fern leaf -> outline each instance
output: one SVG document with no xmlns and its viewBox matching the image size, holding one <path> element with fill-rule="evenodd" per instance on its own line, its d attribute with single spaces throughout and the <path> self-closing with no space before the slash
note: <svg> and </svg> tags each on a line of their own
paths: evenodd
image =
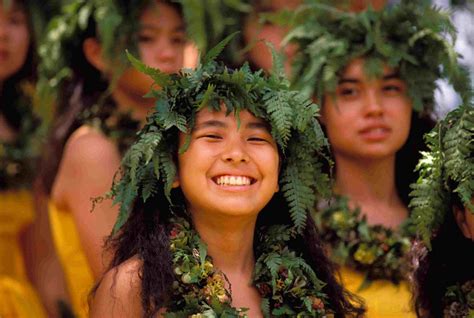
<svg viewBox="0 0 474 318">
<path fill-rule="evenodd" d="M 130 61 L 133 66 L 134 67 L 139 71 L 151 77 L 155 83 L 155 84 L 160 86 L 163 87 L 169 84 L 170 80 L 170 76 L 167 74 L 162 72 L 158 69 L 153 68 L 146 65 L 142 62 L 136 58 L 130 53 L 129 54 L 128 49 L 126 52 L 128 60 Z"/>
</svg>

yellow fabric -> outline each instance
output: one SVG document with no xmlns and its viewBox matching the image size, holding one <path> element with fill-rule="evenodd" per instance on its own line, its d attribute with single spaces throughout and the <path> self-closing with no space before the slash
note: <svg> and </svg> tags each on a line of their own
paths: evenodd
<svg viewBox="0 0 474 318">
<path fill-rule="evenodd" d="M 373 318 L 393 318 L 398 317 L 403 318 L 416 317 L 411 305 L 411 295 L 407 282 L 403 281 L 398 285 L 396 285 L 387 280 L 375 280 L 366 289 L 358 290 L 362 283 L 364 278 L 363 274 L 347 267 L 342 267 L 340 272 L 342 277 L 342 282 L 347 289 L 360 297 L 362 297 L 365 302 L 367 310 L 366 317 Z"/>
<path fill-rule="evenodd" d="M 67 283 L 72 304 L 75 314 L 79 317 L 88 317 L 88 310 L 87 297 L 94 283 L 93 275 L 88 263 L 80 242 L 76 227 L 71 213 L 68 211 L 61 210 L 56 207 L 53 202 L 49 202 L 49 213 L 52 233 L 58 255 L 65 273 Z"/>
<path fill-rule="evenodd" d="M 19 243 L 19 234 L 23 228 L 34 220 L 34 214 L 32 198 L 29 191 L 24 190 L 20 191 L 10 191 L 0 192 L 0 317 L 46 317 L 45 312 L 40 302 L 38 297 L 33 290 L 26 276 L 25 267 Z"/>
</svg>

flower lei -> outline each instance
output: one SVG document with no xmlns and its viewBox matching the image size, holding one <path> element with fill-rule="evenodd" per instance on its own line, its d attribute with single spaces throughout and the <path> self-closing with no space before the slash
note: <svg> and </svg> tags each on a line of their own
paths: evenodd
<svg viewBox="0 0 474 318">
<path fill-rule="evenodd" d="M 367 223 L 366 217 L 362 216 L 359 208 L 355 209 L 349 209 L 347 198 L 337 196 L 328 207 L 315 214 L 315 220 L 323 242 L 327 242 L 330 248 L 331 258 L 337 263 L 351 267 L 365 273 L 365 279 L 360 288 L 367 287 L 370 281 L 377 279 L 387 279 L 395 283 L 405 278 L 408 271 L 407 253 L 410 249 L 412 237 L 409 233 L 406 226 L 402 226 L 398 232 L 379 225 L 372 226 Z"/>
<path fill-rule="evenodd" d="M 459 284 L 448 287 L 443 300 L 444 309 L 443 313 L 444 317 L 474 317 L 474 280 L 470 280 L 461 285 Z"/>
<path fill-rule="evenodd" d="M 325 284 L 318 280 L 312 268 L 300 257 L 287 247 L 294 230 L 286 226 L 273 226 L 258 232 L 259 243 L 256 252 L 258 256 L 255 267 L 253 283 L 262 297 L 261 309 L 265 317 L 275 316 L 322 317 L 332 317 L 328 304 L 328 299 L 322 290 Z M 187 317 L 247 317 L 246 308 L 232 308 L 232 292 L 225 274 L 213 266 L 211 257 L 207 255 L 207 248 L 189 222 L 183 219 L 173 219 L 170 228 L 170 247 L 173 257 L 173 266 L 175 275 L 170 302 L 166 307 L 168 312 L 164 316 L 168 318 Z"/>
</svg>

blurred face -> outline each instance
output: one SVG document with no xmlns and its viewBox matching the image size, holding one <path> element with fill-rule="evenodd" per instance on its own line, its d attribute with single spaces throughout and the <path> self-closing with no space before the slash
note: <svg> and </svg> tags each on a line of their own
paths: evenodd
<svg viewBox="0 0 474 318">
<path fill-rule="evenodd" d="M 301 2 L 298 0 L 287 1 L 275 0 L 271 0 L 269 1 L 264 1 L 258 9 L 257 13 L 249 16 L 246 21 L 243 30 L 243 35 L 246 43 L 252 45 L 252 47 L 248 53 L 249 60 L 257 67 L 269 71 L 272 67 L 272 58 L 270 49 L 266 45 L 265 41 L 272 43 L 276 50 L 282 49 L 281 44 L 282 40 L 286 36 L 288 29 L 268 22 L 262 25 L 259 21 L 259 14 L 267 12 L 276 12 L 283 9 L 294 9 Z M 290 71 L 291 60 L 296 52 L 296 48 L 294 44 L 288 44 L 283 50 L 286 57 L 285 69 L 288 75 Z"/>
<path fill-rule="evenodd" d="M 402 147 L 407 140 L 410 128 L 412 109 L 411 102 L 407 95 L 407 88 L 405 82 L 400 79 L 396 71 L 388 67 L 384 67 L 383 76 L 379 78 L 369 78 L 364 71 L 364 59 L 357 59 L 352 61 L 342 73 L 334 96 L 329 94 L 325 95 L 321 115 L 321 120 L 326 129 L 335 157 L 341 156 L 358 160 L 365 160 L 380 159 L 392 156 Z"/>
<path fill-rule="evenodd" d="M 30 37 L 28 27 L 28 20 L 25 12 L 17 5 L 13 1 L 13 5 L 8 7 L 0 0 L 0 82 L 4 81 L 17 72 L 22 67 L 25 62 L 30 42 Z"/>
<path fill-rule="evenodd" d="M 138 33 L 138 47 L 141 59 L 146 65 L 157 68 L 166 73 L 176 73 L 182 68 L 183 64 L 184 49 L 186 42 L 184 26 L 182 19 L 177 10 L 170 5 L 159 2 L 153 2 L 152 5 L 145 9 L 140 18 L 140 29 Z M 140 96 L 146 94 L 149 90 L 152 84 L 151 78 L 132 68 L 130 68 L 123 73 L 119 82 L 123 87 Z"/>
<path fill-rule="evenodd" d="M 226 116 L 224 110 L 213 112 L 207 109 L 202 109 L 196 117 L 196 125 L 191 134 L 191 142 L 188 150 L 178 157 L 179 170 L 178 175 L 178 181 L 187 201 L 188 208 L 195 218 L 203 214 L 219 216 L 257 216 L 258 212 L 267 204 L 278 189 L 279 156 L 277 146 L 264 122 L 246 111 L 240 113 L 240 127 L 238 127 L 236 118 L 231 114 Z M 184 145 L 185 135 L 181 133 L 180 140 L 180 145 Z"/>
</svg>

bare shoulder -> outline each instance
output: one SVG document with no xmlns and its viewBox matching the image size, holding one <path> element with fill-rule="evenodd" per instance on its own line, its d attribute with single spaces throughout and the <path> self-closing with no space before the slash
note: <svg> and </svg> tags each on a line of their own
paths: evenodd
<svg viewBox="0 0 474 318">
<path fill-rule="evenodd" d="M 94 193 L 94 188 L 97 188 L 98 195 L 103 194 L 104 190 L 110 188 L 113 177 L 120 164 L 120 155 L 115 143 L 99 131 L 87 126 L 82 126 L 75 131 L 69 138 L 66 144 L 55 181 L 53 187 L 53 197 L 58 198 L 62 198 L 68 195 L 68 190 L 77 188 L 83 186 L 91 189 Z"/>
<path fill-rule="evenodd" d="M 116 145 L 106 136 L 99 131 L 88 126 L 82 126 L 75 131 L 70 137 L 66 143 L 63 158 L 67 160 L 68 159 L 75 158 L 79 162 L 86 160 L 87 161 L 95 161 L 103 159 L 107 159 L 111 156 L 115 157 L 119 155 Z"/>
<path fill-rule="evenodd" d="M 141 282 L 140 273 L 143 262 L 136 257 L 133 257 L 120 265 L 108 271 L 102 278 L 93 298 L 90 311 L 90 317 L 138 317 L 142 316 L 141 294 Z"/>
</svg>

